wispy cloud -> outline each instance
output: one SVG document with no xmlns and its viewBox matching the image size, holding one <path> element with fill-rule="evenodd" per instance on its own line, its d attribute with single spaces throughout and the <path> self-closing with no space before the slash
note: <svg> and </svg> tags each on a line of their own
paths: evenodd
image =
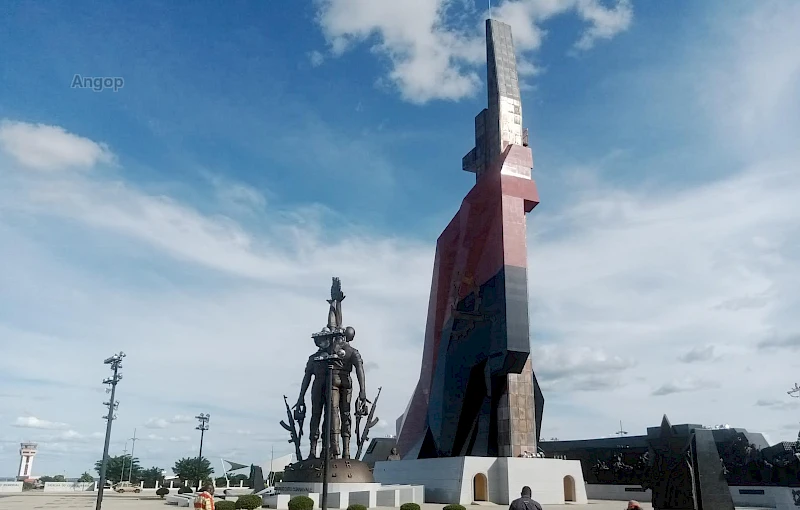
<svg viewBox="0 0 800 510">
<path fill-rule="evenodd" d="M 715 356 L 714 345 L 709 345 L 707 346 L 696 346 L 678 357 L 679 361 L 685 363 L 708 362 L 719 358 Z"/>
<path fill-rule="evenodd" d="M 113 159 L 113 155 L 105 144 L 99 143 L 77 135 L 66 132 L 62 127 L 27 123 L 8 120 L 3 120 L 0 124 L 0 147 L 28 168 L 39 170 L 53 171 L 71 168 L 90 168 L 101 162 L 110 163 Z"/>
<path fill-rule="evenodd" d="M 22 417 L 18 417 L 13 424 L 14 427 L 23 428 L 42 429 L 49 430 L 68 429 L 69 425 L 65 423 L 48 421 L 32 416 L 26 416 Z"/>
<path fill-rule="evenodd" d="M 387 58 L 392 65 L 384 81 L 396 87 L 405 101 L 424 103 L 435 99 L 457 100 L 474 94 L 480 85 L 476 66 L 485 62 L 482 23 L 463 23 L 447 0 L 411 0 L 402 4 L 386 0 L 316 0 L 320 26 L 334 55 L 340 55 L 357 44 L 379 38 L 372 51 Z M 609 8 L 597 0 L 570 0 L 559 2 L 543 0 L 508 0 L 499 2 L 493 10 L 493 17 L 512 25 L 517 52 L 523 54 L 539 49 L 545 36 L 542 24 L 554 17 L 568 13 L 576 15 L 586 26 L 575 45 L 579 51 L 590 50 L 598 40 L 611 38 L 629 27 L 633 16 L 632 4 L 627 0 L 619 0 Z M 472 11 L 473 20 L 486 19 L 481 13 Z"/>
</svg>

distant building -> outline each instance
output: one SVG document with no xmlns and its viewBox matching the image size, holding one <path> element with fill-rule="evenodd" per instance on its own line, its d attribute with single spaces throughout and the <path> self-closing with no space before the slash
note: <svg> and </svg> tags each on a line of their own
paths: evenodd
<svg viewBox="0 0 800 510">
<path fill-rule="evenodd" d="M 20 444 L 20 461 L 17 479 L 19 481 L 28 481 L 36 479 L 37 477 L 32 476 L 33 461 L 36 454 L 38 446 L 36 443 L 26 442 Z"/>
</svg>

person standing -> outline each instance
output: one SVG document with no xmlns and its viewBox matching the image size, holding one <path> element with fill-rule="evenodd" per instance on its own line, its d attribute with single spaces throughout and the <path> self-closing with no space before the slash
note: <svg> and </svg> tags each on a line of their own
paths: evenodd
<svg viewBox="0 0 800 510">
<path fill-rule="evenodd" d="M 213 495 L 215 490 L 213 483 L 208 482 L 203 485 L 201 490 L 196 497 L 194 501 L 194 510 L 215 510 L 214 499 Z"/>
<path fill-rule="evenodd" d="M 530 486 L 524 486 L 521 491 L 521 497 L 513 501 L 508 510 L 542 510 L 541 504 L 531 498 L 532 492 Z"/>
</svg>

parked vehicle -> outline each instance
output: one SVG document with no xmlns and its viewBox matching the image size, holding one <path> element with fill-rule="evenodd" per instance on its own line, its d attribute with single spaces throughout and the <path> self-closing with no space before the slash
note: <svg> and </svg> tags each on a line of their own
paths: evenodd
<svg viewBox="0 0 800 510">
<path fill-rule="evenodd" d="M 113 486 L 113 490 L 118 493 L 130 492 L 139 493 L 141 492 L 141 487 L 137 485 L 133 485 L 132 483 L 125 481 L 120 482 Z"/>
</svg>

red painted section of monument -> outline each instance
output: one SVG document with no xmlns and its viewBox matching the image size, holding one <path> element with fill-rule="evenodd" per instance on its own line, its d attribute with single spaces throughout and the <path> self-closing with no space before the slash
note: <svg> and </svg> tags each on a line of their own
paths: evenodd
<svg viewBox="0 0 800 510">
<path fill-rule="evenodd" d="M 453 310 L 453 304 L 464 298 L 508 266 L 527 268 L 526 215 L 540 202 L 534 181 L 529 176 L 521 177 L 510 174 L 524 168 L 529 172 L 533 165 L 529 147 L 509 145 L 499 156 L 492 168 L 478 178 L 476 183 L 464 199 L 459 210 L 438 239 L 432 281 L 420 378 L 405 414 L 397 438 L 397 446 L 401 457 L 422 440 L 427 428 L 426 422 L 432 379 L 436 366 L 443 330 Z"/>
</svg>

